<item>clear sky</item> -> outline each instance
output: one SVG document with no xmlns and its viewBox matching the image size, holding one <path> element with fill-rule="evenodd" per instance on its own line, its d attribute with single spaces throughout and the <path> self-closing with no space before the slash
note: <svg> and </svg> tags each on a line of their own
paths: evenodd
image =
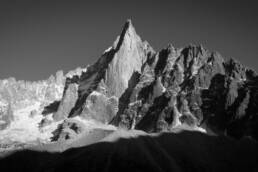
<svg viewBox="0 0 258 172">
<path fill-rule="evenodd" d="M 159 50 L 170 43 L 177 47 L 182 47 L 190 43 L 201 44 L 210 50 L 218 51 L 226 58 L 232 57 L 235 58 L 244 64 L 258 71 L 258 6 L 256 1 L 204 0 L 182 0 L 178 1 L 170 0 L 105 0 L 101 1 L 97 0 L 92 1 L 86 0 L 82 1 L 50 0 L 39 1 L 35 0 L 28 1 L 24 0 L 0 0 L 0 79 L 12 76 L 18 79 L 29 80 L 38 80 L 47 78 L 50 74 L 54 74 L 57 70 L 62 69 L 66 72 L 79 66 L 83 67 L 96 61 L 105 49 L 109 47 L 120 33 L 123 25 L 127 18 L 131 18 L 137 32 L 143 39 L 148 41 L 155 50 Z"/>
</svg>

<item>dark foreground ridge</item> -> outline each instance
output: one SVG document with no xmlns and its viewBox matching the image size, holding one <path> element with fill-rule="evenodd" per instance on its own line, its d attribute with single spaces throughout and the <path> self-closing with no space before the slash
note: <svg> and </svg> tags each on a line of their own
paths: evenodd
<svg viewBox="0 0 258 172">
<path fill-rule="evenodd" d="M 198 132 L 190 131 L 183 131 L 176 134 L 170 133 L 163 133 L 157 136 L 140 136 L 133 138 L 122 138 L 114 142 L 102 142 L 79 148 L 71 149 L 61 153 L 57 153 L 37 152 L 28 150 L 15 153 L 5 159 L 0 160 L 0 166 L 2 171 L 18 172 L 25 172 L 30 171 L 41 172 L 88 171 L 132 171 L 165 172 L 174 172 L 189 171 L 193 172 L 216 171 L 222 172 L 227 171 L 243 172 L 248 171 L 258 171 L 258 155 L 257 142 L 253 140 L 249 139 L 234 140 L 223 136 L 210 136 Z"/>
</svg>

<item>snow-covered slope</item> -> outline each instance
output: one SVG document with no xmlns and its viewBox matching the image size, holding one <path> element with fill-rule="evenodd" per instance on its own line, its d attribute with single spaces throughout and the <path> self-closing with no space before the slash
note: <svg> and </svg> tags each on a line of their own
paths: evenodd
<svg viewBox="0 0 258 172">
<path fill-rule="evenodd" d="M 50 138 L 47 132 L 41 133 L 38 127 L 39 122 L 41 121 L 43 117 L 38 110 L 40 109 L 40 103 L 38 102 L 34 104 L 14 111 L 14 119 L 12 122 L 9 127 L 4 130 L 0 131 L 0 143 L 2 144 L 6 144 L 14 142 L 17 142 L 26 143 L 34 141 L 38 139 L 42 139 L 42 140 Z"/>
<path fill-rule="evenodd" d="M 44 127 L 40 128 L 39 123 L 45 118 L 41 115 L 40 108 L 40 104 L 38 101 L 37 103 L 15 111 L 13 113 L 14 119 L 9 126 L 4 130 L 0 130 L 0 151 L 5 151 L 7 147 L 12 148 L 15 146 L 19 149 L 19 145 L 34 145 L 46 143 L 51 142 L 50 138 L 53 137 L 53 133 L 51 133 L 59 127 L 57 126 L 61 124 L 65 121 L 63 120 L 57 122 L 52 120 L 50 124 Z M 91 120 L 85 120 L 77 116 L 77 117 L 69 119 L 72 121 L 83 123 L 84 127 L 84 131 L 89 131 L 95 129 L 100 129 L 113 130 L 117 129 L 113 126 L 105 125 L 97 121 Z M 48 117 L 51 121 L 51 115 L 48 115 Z"/>
<path fill-rule="evenodd" d="M 62 122 L 57 122 L 53 121 L 46 126 L 41 128 L 39 127 L 41 122 L 45 118 L 42 114 L 44 107 L 55 101 L 60 101 L 63 95 L 65 83 L 67 77 L 72 77 L 76 75 L 80 76 L 83 71 L 86 71 L 86 68 L 78 68 L 71 71 L 64 75 L 62 71 L 58 71 L 55 76 L 51 76 L 46 80 L 39 81 L 35 82 L 27 81 L 18 81 L 14 78 L 5 79 L 0 81 L 0 149 L 22 144 L 35 144 L 38 142 L 44 142 L 49 141 L 52 136 L 52 132 L 58 127 L 56 126 Z M 52 114 L 48 114 L 47 118 L 52 119 Z"/>
</svg>

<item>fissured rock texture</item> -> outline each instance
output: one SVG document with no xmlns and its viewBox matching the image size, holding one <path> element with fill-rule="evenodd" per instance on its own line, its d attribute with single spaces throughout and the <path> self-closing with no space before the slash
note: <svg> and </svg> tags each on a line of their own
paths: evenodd
<svg viewBox="0 0 258 172">
<path fill-rule="evenodd" d="M 53 115 L 53 119 L 56 121 L 58 121 L 67 118 L 71 110 L 74 106 L 78 97 L 77 93 L 78 91 L 78 85 L 76 84 L 69 84 L 69 85 L 64 94 L 60 104 L 59 105 L 57 112 L 56 111 Z"/>
<path fill-rule="evenodd" d="M 86 117 L 88 116 L 92 116 L 87 109 L 84 108 L 88 108 L 87 102 L 87 98 L 93 91 L 97 92 L 102 95 L 103 99 L 111 99 L 111 101 L 118 100 L 127 89 L 130 80 L 135 72 L 141 73 L 141 69 L 147 58 L 150 54 L 154 54 L 154 50 L 150 47 L 148 43 L 141 40 L 141 38 L 137 35 L 135 30 L 130 20 L 125 23 L 121 35 L 117 38 L 112 47 L 105 51 L 104 53 L 96 63 L 88 67 L 86 72 L 82 73 L 81 77 L 76 79 L 72 82 L 77 82 L 79 85 L 78 95 L 79 97 L 77 101 L 76 105 L 71 112 L 70 116 L 80 115 L 81 114 Z M 96 112 L 96 111 L 100 112 L 101 111 L 92 109 L 90 110 Z M 114 109 L 115 113 L 116 114 L 118 110 Z M 117 102 L 113 104 L 119 104 Z M 103 110 L 104 113 L 107 110 Z"/>
</svg>

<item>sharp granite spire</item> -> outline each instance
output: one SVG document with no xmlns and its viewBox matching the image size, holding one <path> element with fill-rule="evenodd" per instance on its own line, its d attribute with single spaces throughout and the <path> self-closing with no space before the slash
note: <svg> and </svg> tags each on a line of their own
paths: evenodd
<svg viewBox="0 0 258 172">
<path fill-rule="evenodd" d="M 122 33 L 114 43 L 115 53 L 111 62 L 110 63 L 106 73 L 105 83 L 109 89 L 110 94 L 120 97 L 125 90 L 128 86 L 128 82 L 135 71 L 141 73 L 141 67 L 147 58 L 147 54 L 150 49 L 147 43 L 142 41 L 140 37 L 137 34 L 132 24 L 131 20 L 128 20 L 125 24 Z"/>
<path fill-rule="evenodd" d="M 81 77 L 76 81 L 79 86 L 78 94 L 79 98 L 78 99 L 75 107 L 71 111 L 70 116 L 78 115 L 82 113 L 87 116 L 88 112 L 87 104 L 87 100 L 92 92 L 96 93 L 97 92 L 105 96 L 108 100 L 112 97 L 115 101 L 116 106 L 118 106 L 118 100 L 126 90 L 129 86 L 129 82 L 134 73 L 141 73 L 141 69 L 146 60 L 148 55 L 154 54 L 154 51 L 146 41 L 142 41 L 140 37 L 136 32 L 131 20 L 127 20 L 127 22 L 125 23 L 121 33 L 117 38 L 112 47 L 105 51 L 98 61 L 87 69 L 87 72 L 83 73 Z M 112 118 L 114 115 L 112 111 Z M 100 113 L 98 114 L 105 115 Z M 96 110 L 90 109 L 94 111 Z"/>
</svg>

